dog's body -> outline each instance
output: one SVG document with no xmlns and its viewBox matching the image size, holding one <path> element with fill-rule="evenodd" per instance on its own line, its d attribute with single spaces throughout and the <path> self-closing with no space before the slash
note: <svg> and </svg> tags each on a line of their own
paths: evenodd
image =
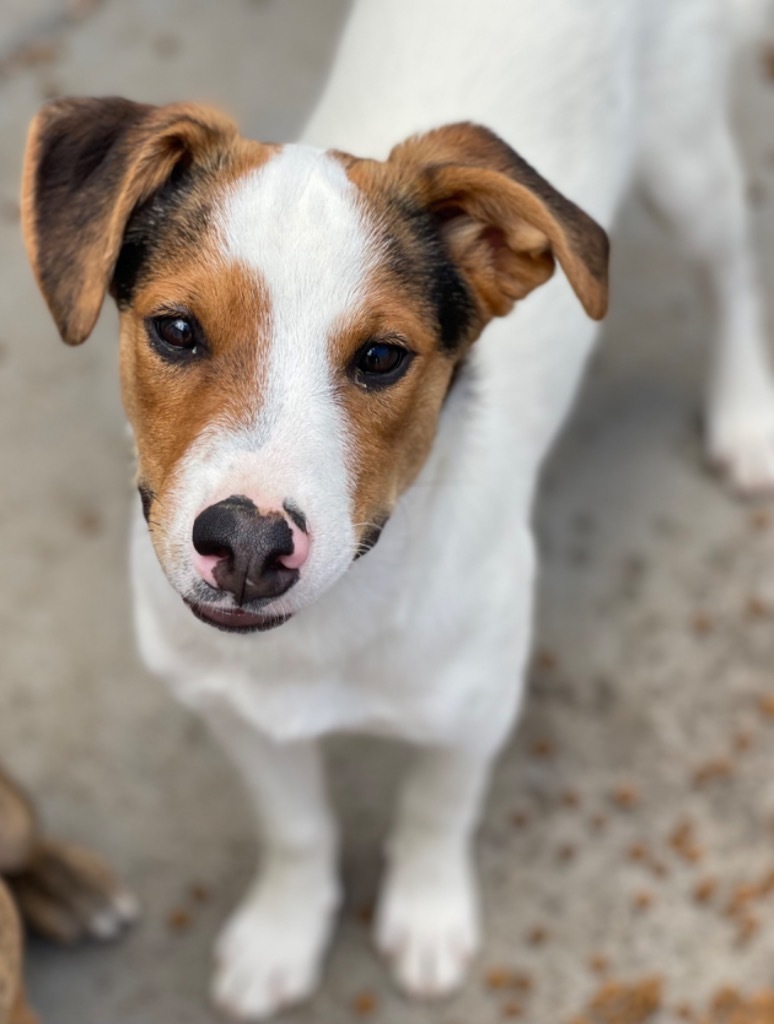
<svg viewBox="0 0 774 1024">
<path fill-rule="evenodd" d="M 271 343 L 254 377 L 261 407 L 245 428 L 241 373 L 225 412 L 208 412 L 210 391 L 191 392 L 166 424 L 153 417 L 187 385 L 176 369 L 142 368 L 140 313 L 164 336 L 151 342 L 168 362 L 198 351 L 177 299 L 158 317 L 159 300 L 190 271 L 169 269 L 148 242 L 166 208 L 152 197 L 169 177 L 170 152 L 155 144 L 173 118 L 114 106 L 104 112 L 116 143 L 111 200 L 118 211 L 110 233 L 114 261 L 74 299 L 46 258 L 67 234 L 44 195 L 76 186 L 51 174 L 88 111 L 74 106 L 42 116 L 32 131 L 25 202 L 26 230 L 42 287 L 66 339 L 84 340 L 109 278 L 124 315 L 124 390 L 138 445 L 146 525 L 138 509 L 132 542 L 139 641 L 146 661 L 186 703 L 203 711 L 244 773 L 264 829 L 267 850 L 258 882 L 220 940 L 216 999 L 237 1018 L 260 1018 L 308 994 L 317 982 L 338 899 L 336 830 L 327 805 L 316 742 L 330 732 L 354 730 L 406 739 L 421 749 L 402 798 L 376 923 L 377 944 L 394 960 L 398 981 L 414 995 L 443 994 L 458 985 L 478 942 L 479 922 L 470 847 L 489 770 L 518 712 L 530 642 L 535 555 L 529 519 L 541 462 L 566 414 L 595 337 L 594 318 L 604 313 L 604 237 L 493 137 L 465 124 L 406 143 L 379 166 L 303 147 L 247 149 L 225 128 L 184 110 L 177 136 L 195 168 L 216 147 L 228 196 L 196 178 L 174 202 L 175 239 L 194 236 L 220 289 L 231 336 L 254 328 L 235 323 L 234 305 L 251 308 L 250 288 L 269 297 Z M 728 0 L 593 0 L 580 6 L 563 0 L 485 0 L 473 11 L 463 0 L 358 0 L 328 88 L 304 136 L 309 142 L 378 157 L 407 134 L 466 118 L 489 125 L 603 226 L 610 227 L 625 191 L 638 176 L 707 273 L 716 305 L 717 333 L 706 415 L 710 451 L 741 489 L 774 485 L 774 402 L 749 254 L 740 173 L 724 118 Z M 381 280 L 403 259 L 373 241 L 391 217 L 398 225 L 390 236 L 418 249 L 427 227 L 412 236 L 418 194 L 395 201 L 399 182 L 418 176 L 452 265 L 435 275 L 457 298 L 439 308 L 442 345 L 458 354 L 423 385 L 434 418 L 406 442 L 372 423 L 393 421 L 389 398 L 363 412 L 341 382 L 329 391 L 319 340 L 337 336 L 366 296 L 382 295 L 397 319 L 412 308 L 415 271 L 403 275 L 406 297 Z M 246 568 L 235 584 L 235 548 L 227 559 L 221 533 L 255 514 L 275 538 L 268 599 Z M 549 276 L 547 251 L 565 270 L 474 344 L 449 341 L 470 313 L 481 327 Z M 506 176 L 519 183 L 519 225 L 493 216 Z M 211 629 L 274 626 L 296 612 L 293 620 L 259 637 L 237 637 Z M 234 594 L 236 604 L 198 605 L 213 589 Z M 106 205 L 84 178 L 84 210 Z M 413 328 L 394 330 L 397 337 L 422 335 L 423 299 Z M 378 548 L 343 571 L 372 542 L 391 511 Z M 185 285 L 186 295 L 207 291 L 206 274 Z M 240 267 L 237 286 L 220 276 L 232 262 Z M 390 359 L 385 341 L 364 365 Z M 396 471 L 389 460 L 401 443 L 407 453 Z M 130 221 L 120 255 L 116 224 Z M 89 249 L 82 273 L 104 257 Z M 434 355 L 421 349 L 418 359 L 432 369 Z M 400 415 L 421 420 L 419 404 Z M 210 625 L 194 619 L 180 594 Z"/>
</svg>

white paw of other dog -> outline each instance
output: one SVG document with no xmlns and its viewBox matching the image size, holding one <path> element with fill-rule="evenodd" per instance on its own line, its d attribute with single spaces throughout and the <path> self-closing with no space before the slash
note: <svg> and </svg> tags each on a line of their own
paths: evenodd
<svg viewBox="0 0 774 1024">
<path fill-rule="evenodd" d="M 710 460 L 724 476 L 731 487 L 740 494 L 751 496 L 774 493 L 774 390 L 767 387 L 762 392 L 749 396 L 749 400 L 721 403 L 712 414 L 708 424 L 707 445 Z"/>
<path fill-rule="evenodd" d="M 319 871 L 309 872 L 280 867 L 264 873 L 247 898 L 226 925 L 216 945 L 216 968 L 212 991 L 213 1004 L 228 1018 L 240 1022 L 263 1021 L 311 996 L 319 984 L 322 965 L 339 902 L 338 888 L 330 879 L 322 880 Z"/>
<path fill-rule="evenodd" d="M 393 864 L 383 887 L 375 925 L 375 940 L 378 950 L 390 960 L 397 985 L 409 996 L 422 999 L 441 998 L 450 995 L 461 986 L 480 944 L 480 928 L 477 887 L 472 866 L 466 857 L 452 864 L 447 858 L 418 861 L 411 860 Z"/>
</svg>

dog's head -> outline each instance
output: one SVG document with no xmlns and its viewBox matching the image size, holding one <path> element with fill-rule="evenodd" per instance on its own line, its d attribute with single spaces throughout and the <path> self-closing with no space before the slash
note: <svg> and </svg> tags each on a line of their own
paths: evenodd
<svg viewBox="0 0 774 1024">
<path fill-rule="evenodd" d="M 108 291 L 120 310 L 122 388 L 139 458 L 138 483 L 156 552 L 170 581 L 199 617 L 223 628 L 246 630 L 274 626 L 324 593 L 371 544 L 427 458 L 454 371 L 491 318 L 506 315 L 516 301 L 550 278 L 558 261 L 589 316 L 600 318 L 606 309 L 607 238 L 599 226 L 560 195 L 493 133 L 472 124 L 457 124 L 407 140 L 383 163 L 296 145 L 266 145 L 242 139 L 229 119 L 197 105 L 145 106 L 118 99 L 65 99 L 44 106 L 30 129 L 23 184 L 24 231 L 33 267 L 61 335 L 71 345 L 88 337 Z"/>
</svg>

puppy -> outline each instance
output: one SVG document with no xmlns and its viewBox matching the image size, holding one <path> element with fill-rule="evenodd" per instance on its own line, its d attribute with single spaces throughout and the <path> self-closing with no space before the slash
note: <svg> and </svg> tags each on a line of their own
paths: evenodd
<svg viewBox="0 0 774 1024">
<path fill-rule="evenodd" d="M 87 938 L 108 939 L 117 936 L 137 914 L 136 903 L 99 858 L 81 848 L 52 840 L 43 834 L 32 805 L 14 781 L 0 769 L 0 876 L 4 876 L 7 884 L 0 878 L 0 1024 L 34 1024 L 38 1020 L 27 1005 L 23 987 L 20 914 L 31 928 L 44 937 L 68 945 Z"/>
<path fill-rule="evenodd" d="M 375 925 L 375 938 L 405 992 L 424 997 L 448 994 L 461 983 L 481 938 L 472 844 L 490 768 L 517 715 L 529 647 L 536 559 L 530 517 L 540 465 L 567 412 L 607 304 L 607 235 L 622 199 L 636 177 L 675 227 L 709 279 L 715 322 L 706 414 L 709 452 L 740 490 L 767 489 L 774 483 L 774 400 L 750 255 L 740 170 L 724 116 L 728 0 L 543 0 L 442 0 L 356 0 L 327 89 L 299 145 L 268 145 L 242 139 L 228 118 L 196 105 L 145 106 L 118 99 L 65 99 L 46 105 L 31 126 L 24 175 L 22 219 L 31 261 L 61 336 L 73 346 L 88 338 L 107 292 L 120 310 L 122 389 L 137 448 L 139 494 L 132 546 L 137 632 L 145 660 L 187 704 L 202 711 L 245 777 L 264 835 L 263 860 L 254 884 L 218 942 L 214 1000 L 235 1019 L 258 1020 L 308 996 L 317 985 L 340 898 L 337 832 L 327 799 L 318 741 L 333 731 L 358 731 L 408 740 L 417 754 L 399 803 Z"/>
</svg>

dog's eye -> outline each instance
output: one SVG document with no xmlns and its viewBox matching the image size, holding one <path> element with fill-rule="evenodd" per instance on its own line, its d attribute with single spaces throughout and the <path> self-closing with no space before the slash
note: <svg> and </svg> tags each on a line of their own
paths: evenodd
<svg viewBox="0 0 774 1024">
<path fill-rule="evenodd" d="M 183 318 L 160 318 L 157 329 L 160 337 L 168 344 L 174 347 L 185 348 L 191 348 L 195 346 L 195 340 L 193 328 L 190 322 Z"/>
<path fill-rule="evenodd" d="M 158 353 L 168 359 L 178 359 L 197 355 L 201 349 L 201 332 L 193 319 L 180 315 L 165 315 L 151 318 L 148 322 L 148 328 L 151 342 Z"/>
<path fill-rule="evenodd" d="M 369 341 L 357 352 L 352 365 L 352 373 L 358 383 L 370 388 L 384 387 L 396 381 L 405 373 L 411 360 L 411 353 L 403 346 L 389 342 Z"/>
</svg>

